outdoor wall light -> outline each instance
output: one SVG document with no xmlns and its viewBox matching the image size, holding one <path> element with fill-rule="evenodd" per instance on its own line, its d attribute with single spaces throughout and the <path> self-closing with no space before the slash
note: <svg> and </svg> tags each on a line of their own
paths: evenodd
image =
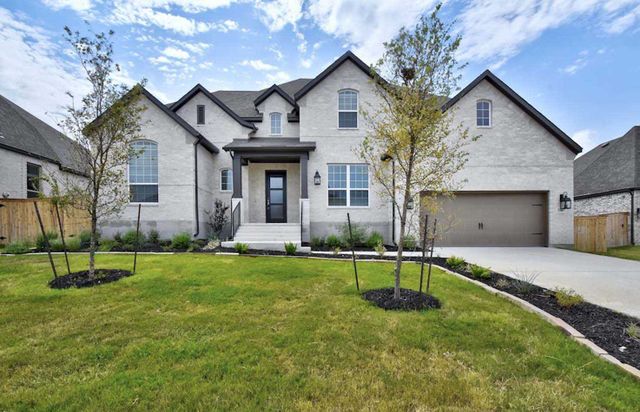
<svg viewBox="0 0 640 412">
<path fill-rule="evenodd" d="M 314 185 L 320 185 L 321 183 L 321 177 L 317 169 L 314 175 Z"/>
<path fill-rule="evenodd" d="M 414 202 L 413 198 L 410 198 L 407 203 L 407 209 L 409 210 L 413 210 L 414 206 Z"/>
<path fill-rule="evenodd" d="M 572 208 L 572 201 L 567 192 L 564 192 L 564 193 L 560 195 L 560 209 L 563 210 L 568 210 Z"/>
</svg>

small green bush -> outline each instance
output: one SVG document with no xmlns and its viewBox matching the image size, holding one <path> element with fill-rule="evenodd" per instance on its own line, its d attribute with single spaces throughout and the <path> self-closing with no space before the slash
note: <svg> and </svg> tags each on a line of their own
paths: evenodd
<svg viewBox="0 0 640 412">
<path fill-rule="evenodd" d="M 405 235 L 403 242 L 403 248 L 406 250 L 415 250 L 417 246 L 417 242 L 415 238 L 413 236 L 409 235 Z"/>
<path fill-rule="evenodd" d="M 378 232 L 375 231 L 371 232 L 371 233 L 367 239 L 366 244 L 368 248 L 374 249 L 380 244 L 384 244 L 384 240 L 382 235 Z"/>
<path fill-rule="evenodd" d="M 102 242 L 101 240 L 98 250 L 100 251 L 107 252 L 111 251 L 114 247 L 121 245 L 120 244 L 114 240 L 103 240 Z"/>
<path fill-rule="evenodd" d="M 52 241 L 58 238 L 58 234 L 53 231 L 49 231 L 44 234 L 46 235 L 39 234 L 36 239 L 36 243 L 35 244 L 37 249 L 43 250 L 46 249 L 47 240 L 48 240 L 50 244 L 54 242 Z"/>
<path fill-rule="evenodd" d="M 322 237 L 313 237 L 311 240 L 311 247 L 314 248 L 322 248 L 325 244 L 325 239 Z"/>
<path fill-rule="evenodd" d="M 122 240 L 122 236 L 120 232 L 116 232 L 113 238 L 114 241 L 120 244 L 123 243 Z"/>
<path fill-rule="evenodd" d="M 80 239 L 78 238 L 73 238 L 69 239 L 65 239 L 65 242 L 67 247 L 67 251 L 72 252 L 76 252 L 81 250 L 82 248 L 82 244 Z"/>
<path fill-rule="evenodd" d="M 584 298 L 573 290 L 559 287 L 554 290 L 554 294 L 557 301 L 560 306 L 564 308 L 569 308 L 580 304 L 584 302 Z"/>
<path fill-rule="evenodd" d="M 333 254 L 336 255 L 340 254 L 341 252 L 342 251 L 340 247 L 337 247 L 333 248 Z"/>
<path fill-rule="evenodd" d="M 342 240 L 336 235 L 332 234 L 332 235 L 327 236 L 325 242 L 328 247 L 332 249 L 339 248 L 343 246 Z"/>
<path fill-rule="evenodd" d="M 131 229 L 125 233 L 122 237 L 122 242 L 127 245 L 138 246 L 138 247 L 142 246 L 145 242 L 145 235 L 141 232 L 137 234 L 135 229 Z"/>
<path fill-rule="evenodd" d="M 287 242 L 284 246 L 286 254 L 289 255 L 295 255 L 295 254 L 297 250 L 297 246 L 296 244 L 291 242 Z"/>
<path fill-rule="evenodd" d="M 11 254 L 22 254 L 30 252 L 30 248 L 28 244 L 24 242 L 16 242 L 18 241 L 8 244 L 4 249 L 4 253 Z"/>
<path fill-rule="evenodd" d="M 148 242 L 154 245 L 159 245 L 159 232 L 156 230 L 150 230 L 148 236 L 147 235 Z"/>
<path fill-rule="evenodd" d="M 477 278 L 488 279 L 491 277 L 491 273 L 490 269 L 474 264 L 470 264 L 468 267 L 469 273 L 470 271 L 472 275 Z"/>
<path fill-rule="evenodd" d="M 634 323 L 630 323 L 624 330 L 626 334 L 630 337 L 634 339 L 640 339 L 640 327 L 639 325 Z"/>
<path fill-rule="evenodd" d="M 248 244 L 237 242 L 239 243 L 235 243 L 234 247 L 237 253 L 240 254 L 245 254 L 248 252 L 249 248 Z"/>
<path fill-rule="evenodd" d="M 465 260 L 462 257 L 452 256 L 446 260 L 446 264 L 451 268 L 455 270 L 457 270 L 461 268 L 466 264 Z"/>
<path fill-rule="evenodd" d="M 191 245 L 191 236 L 188 232 L 179 233 L 174 235 L 172 239 L 171 248 L 177 250 L 187 250 Z"/>
<path fill-rule="evenodd" d="M 340 236 L 343 245 L 347 247 L 351 247 L 351 238 L 353 241 L 353 246 L 364 246 L 367 238 L 366 231 L 365 227 L 360 224 L 356 223 L 351 223 L 351 234 L 350 232 L 348 223 L 345 223 L 340 226 Z"/>
<path fill-rule="evenodd" d="M 374 251 L 379 255 L 377 256 L 383 257 L 386 251 L 386 249 L 382 242 L 380 242 L 374 247 Z"/>
<path fill-rule="evenodd" d="M 79 234 L 79 238 L 80 242 L 82 248 L 86 248 L 90 247 L 91 237 L 91 232 L 89 231 L 83 231 Z M 97 237 L 99 237 L 98 234 Z"/>
</svg>

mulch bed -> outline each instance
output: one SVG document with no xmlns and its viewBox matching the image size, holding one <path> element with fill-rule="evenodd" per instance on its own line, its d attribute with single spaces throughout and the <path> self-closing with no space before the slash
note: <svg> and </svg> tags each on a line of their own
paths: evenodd
<svg viewBox="0 0 640 412">
<path fill-rule="evenodd" d="M 640 324 L 640 320 L 635 318 L 588 302 L 584 302 L 572 307 L 564 308 L 558 304 L 553 291 L 534 285 L 530 285 L 525 292 L 517 285 L 522 281 L 492 271 L 490 279 L 475 278 L 470 273 L 463 269 L 456 270 L 448 266 L 445 258 L 433 258 L 433 263 L 452 271 L 518 297 L 563 320 L 580 332 L 587 338 L 619 360 L 640 369 L 640 339 L 631 338 L 625 333 L 625 329 L 631 324 Z"/>
<path fill-rule="evenodd" d="M 89 271 L 84 271 L 76 272 L 58 277 L 49 282 L 49 286 L 54 289 L 64 289 L 72 287 L 82 288 L 95 286 L 116 281 L 124 277 L 132 276 L 132 272 L 127 270 L 115 269 L 96 269 L 93 277 L 89 277 Z"/>
<path fill-rule="evenodd" d="M 428 309 L 439 309 L 441 305 L 438 299 L 431 295 L 408 289 L 400 288 L 400 299 L 394 299 L 394 288 L 384 288 L 382 289 L 376 289 L 368 291 L 362 294 L 363 299 L 372 302 L 377 306 L 386 310 L 418 311 Z"/>
</svg>

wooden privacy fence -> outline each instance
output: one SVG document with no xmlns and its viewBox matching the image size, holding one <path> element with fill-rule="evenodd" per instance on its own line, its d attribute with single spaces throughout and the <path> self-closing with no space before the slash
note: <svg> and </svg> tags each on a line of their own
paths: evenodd
<svg viewBox="0 0 640 412">
<path fill-rule="evenodd" d="M 575 249 L 577 250 L 595 253 L 606 253 L 608 248 L 627 245 L 630 243 L 629 224 L 629 212 L 617 213 L 594 216 L 578 216 L 574 217 L 574 235 Z"/>
<path fill-rule="evenodd" d="M 32 241 L 36 239 L 40 232 L 33 202 L 37 202 L 46 232 L 51 231 L 59 232 L 55 208 L 48 199 L 0 199 L 0 244 L 7 244 L 17 241 Z M 59 209 L 66 238 L 86 230 L 90 230 L 90 219 L 86 212 L 69 207 Z"/>
</svg>

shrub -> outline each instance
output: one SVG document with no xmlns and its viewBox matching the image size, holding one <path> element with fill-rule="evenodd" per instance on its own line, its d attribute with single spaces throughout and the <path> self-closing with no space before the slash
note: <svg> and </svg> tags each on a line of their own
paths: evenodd
<svg viewBox="0 0 640 412">
<path fill-rule="evenodd" d="M 230 205 L 224 203 L 218 199 L 214 203 L 214 211 L 205 210 L 205 214 L 207 215 L 207 219 L 206 224 L 208 229 L 209 235 L 212 238 L 219 239 L 222 232 L 225 226 L 229 220 L 228 211 L 230 209 Z"/>
<path fill-rule="evenodd" d="M 296 244 L 291 242 L 287 242 L 284 246 L 286 254 L 289 255 L 295 255 L 297 249 L 297 245 Z"/>
<path fill-rule="evenodd" d="M 249 248 L 248 244 L 237 242 L 239 243 L 235 243 L 234 247 L 237 253 L 240 254 L 245 254 L 248 252 Z"/>
<path fill-rule="evenodd" d="M 571 289 L 561 288 L 559 287 L 554 290 L 554 294 L 557 301 L 560 306 L 564 308 L 569 308 L 580 304 L 584 302 L 583 297 Z"/>
<path fill-rule="evenodd" d="M 178 233 L 173 236 L 171 244 L 171 248 L 177 250 L 186 250 L 190 247 L 191 243 L 191 235 L 186 232 Z"/>
<path fill-rule="evenodd" d="M 44 236 L 41 233 L 37 236 L 35 244 L 37 249 L 43 250 L 46 249 L 47 240 L 48 240 L 50 244 L 54 242 L 52 241 L 58 238 L 58 234 L 56 232 L 52 231 L 47 231 Z"/>
<path fill-rule="evenodd" d="M 383 257 L 386 251 L 386 249 L 382 242 L 380 242 L 374 247 L 374 251 L 381 257 Z"/>
<path fill-rule="evenodd" d="M 136 246 L 141 247 L 145 242 L 145 234 L 141 232 L 137 234 L 135 229 L 131 229 L 125 233 L 122 237 L 122 242 L 126 245 Z"/>
<path fill-rule="evenodd" d="M 4 248 L 4 253 L 11 254 L 22 254 L 30 252 L 30 248 L 28 244 L 24 242 L 20 242 L 16 241 L 9 244 Z"/>
<path fill-rule="evenodd" d="M 468 269 L 474 277 L 484 279 L 488 279 L 491 277 L 491 273 L 490 269 L 474 264 L 468 265 Z"/>
<path fill-rule="evenodd" d="M 351 247 L 351 240 L 353 240 L 353 246 L 361 246 L 365 245 L 366 239 L 366 229 L 361 225 L 357 223 L 351 223 L 351 234 L 350 232 L 348 223 L 345 223 L 340 226 L 340 237 L 342 241 L 342 245 L 347 247 Z"/>
<path fill-rule="evenodd" d="M 625 334 L 634 339 L 640 339 L 640 327 L 638 324 L 632 323 L 625 328 Z"/>
<path fill-rule="evenodd" d="M 515 271 L 512 276 L 516 278 L 513 283 L 513 285 L 518 293 L 526 295 L 533 292 L 536 288 L 534 283 L 539 274 L 538 272 Z"/>
<path fill-rule="evenodd" d="M 321 248 L 324 246 L 325 242 L 324 238 L 320 237 L 313 237 L 311 240 L 311 244 L 312 248 Z"/>
<path fill-rule="evenodd" d="M 406 235 L 404 238 L 403 243 L 403 248 L 409 250 L 415 250 L 417 245 L 417 241 L 414 237 L 410 235 Z"/>
<path fill-rule="evenodd" d="M 466 264 L 465 260 L 462 257 L 452 256 L 446 260 L 446 264 L 451 268 L 455 270 L 457 270 L 461 268 Z"/>
<path fill-rule="evenodd" d="M 380 244 L 384 244 L 384 240 L 382 235 L 378 232 L 375 231 L 371 232 L 371 233 L 367 239 L 366 244 L 368 248 L 374 249 Z"/>
<path fill-rule="evenodd" d="M 70 239 L 65 239 L 66 247 L 67 247 L 67 251 L 74 252 L 80 251 L 82 248 L 82 243 L 80 239 L 78 238 L 72 238 Z"/>
<path fill-rule="evenodd" d="M 122 237 L 120 232 L 116 232 L 113 239 L 116 242 L 121 244 L 122 242 Z"/>
<path fill-rule="evenodd" d="M 147 239 L 148 237 L 148 242 L 154 245 L 159 245 L 159 234 L 157 230 L 150 230 Z"/>
<path fill-rule="evenodd" d="M 118 242 L 114 240 L 103 240 L 102 242 L 101 240 L 98 250 L 100 251 L 107 252 L 111 251 L 114 247 L 119 246 Z"/>
<path fill-rule="evenodd" d="M 333 254 L 336 255 L 340 254 L 342 250 L 341 249 L 340 247 L 335 247 L 333 250 Z"/>
<path fill-rule="evenodd" d="M 86 248 L 90 247 L 91 237 L 91 232 L 89 231 L 82 231 L 79 235 L 80 243 L 82 248 Z"/>
<path fill-rule="evenodd" d="M 343 246 L 343 244 L 340 238 L 336 235 L 333 234 L 328 236 L 327 237 L 325 242 L 328 247 L 332 249 L 339 248 Z"/>
</svg>

